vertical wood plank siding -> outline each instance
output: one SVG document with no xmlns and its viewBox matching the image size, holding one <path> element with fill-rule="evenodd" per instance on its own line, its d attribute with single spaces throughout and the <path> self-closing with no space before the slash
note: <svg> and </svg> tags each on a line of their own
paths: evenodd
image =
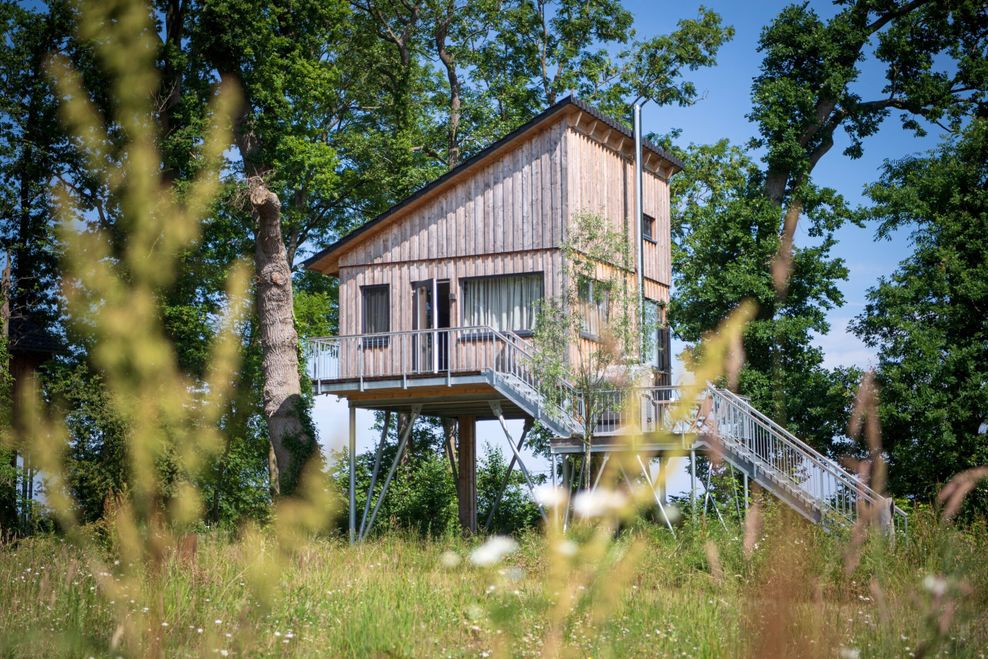
<svg viewBox="0 0 988 659">
<path fill-rule="evenodd" d="M 360 287 L 373 283 L 388 283 L 391 287 L 391 331 L 412 330 L 411 282 L 426 279 L 450 279 L 451 291 L 459 297 L 459 279 L 463 277 L 542 271 L 545 275 L 545 290 L 548 297 L 561 295 L 558 275 L 561 271 L 560 243 L 564 204 L 561 195 L 563 188 L 565 123 L 556 123 L 483 167 L 369 239 L 354 246 L 340 257 L 341 334 L 360 333 Z M 460 315 L 454 303 L 451 323 L 458 326 Z"/>
<path fill-rule="evenodd" d="M 361 286 L 376 284 L 390 285 L 390 331 L 412 330 L 413 311 L 412 282 L 430 279 L 449 280 L 456 302 L 451 305 L 450 325 L 461 326 L 461 278 L 542 271 L 546 298 L 559 298 L 565 289 L 562 247 L 573 212 L 585 210 L 601 213 L 634 244 L 634 167 L 628 140 L 584 115 L 577 126 L 573 116 L 542 128 L 506 152 L 492 157 L 430 198 L 409 209 L 339 255 L 340 334 L 361 334 Z M 668 183 L 647 168 L 644 177 L 644 211 L 656 218 L 657 243 L 646 243 L 643 252 L 646 298 L 667 302 L 671 280 L 669 192 Z M 363 351 L 366 366 L 384 367 L 386 360 L 398 360 L 398 350 L 372 349 Z"/>
</svg>

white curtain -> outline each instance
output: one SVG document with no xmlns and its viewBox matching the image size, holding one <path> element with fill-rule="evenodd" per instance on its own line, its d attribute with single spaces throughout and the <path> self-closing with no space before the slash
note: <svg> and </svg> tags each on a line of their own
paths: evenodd
<svg viewBox="0 0 988 659">
<path fill-rule="evenodd" d="M 536 304 L 543 296 L 542 273 L 532 274 L 465 279 L 462 283 L 462 310 L 463 326 L 488 326 L 500 331 L 533 331 L 535 324 Z"/>
</svg>

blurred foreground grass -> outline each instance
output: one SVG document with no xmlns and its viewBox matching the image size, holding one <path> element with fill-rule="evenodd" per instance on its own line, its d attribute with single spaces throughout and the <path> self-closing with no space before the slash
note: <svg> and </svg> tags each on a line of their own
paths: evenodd
<svg viewBox="0 0 988 659">
<path fill-rule="evenodd" d="M 686 521 L 674 539 L 668 532 L 646 524 L 624 531 L 608 561 L 640 540 L 645 548 L 628 585 L 607 608 L 606 620 L 593 620 L 593 600 L 606 595 L 609 584 L 589 581 L 566 626 L 561 654 L 569 656 L 946 656 L 984 656 L 988 645 L 988 542 L 983 528 L 961 531 L 918 516 L 908 542 L 893 547 L 873 538 L 854 573 L 845 574 L 844 540 L 771 510 L 752 557 L 745 558 L 742 527 L 724 528 L 709 520 Z M 543 536 L 533 533 L 492 567 L 474 565 L 470 554 L 483 541 L 431 540 L 389 535 L 353 548 L 335 539 L 314 540 L 300 548 L 275 576 L 275 596 L 261 602 L 251 595 L 249 572 L 258 555 L 275 551 L 274 539 L 262 533 L 239 538 L 205 533 L 167 559 L 157 592 L 140 592 L 123 604 L 128 624 L 143 635 L 141 645 L 169 656 L 238 655 L 363 656 L 534 656 L 542 652 L 552 594 L 545 592 L 552 554 L 564 553 L 573 567 L 585 559 L 580 529 L 551 552 Z M 115 654 L 120 640 L 119 602 L 106 601 L 78 551 L 55 537 L 37 537 L 0 552 L 0 656 L 94 656 Z M 123 570 L 107 547 L 104 565 Z M 139 603 L 156 601 L 162 620 Z"/>
</svg>

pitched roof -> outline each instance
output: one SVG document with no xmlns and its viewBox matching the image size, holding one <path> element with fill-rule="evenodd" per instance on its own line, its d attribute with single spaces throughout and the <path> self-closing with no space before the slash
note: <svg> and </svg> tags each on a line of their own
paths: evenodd
<svg viewBox="0 0 988 659">
<path fill-rule="evenodd" d="M 633 132 L 614 118 L 602 113 L 585 102 L 573 96 L 567 96 L 489 146 L 414 192 L 379 215 L 343 236 L 329 246 L 303 261 L 303 267 L 311 269 L 319 261 L 359 238 L 363 234 L 384 222 L 405 208 L 411 205 L 462 172 L 485 160 L 506 145 L 527 132 L 545 123 L 558 115 L 568 108 L 575 107 L 628 138 L 634 139 Z M 643 148 L 661 158 L 670 164 L 674 173 L 683 169 L 684 165 L 682 161 L 650 141 L 643 139 Z"/>
</svg>

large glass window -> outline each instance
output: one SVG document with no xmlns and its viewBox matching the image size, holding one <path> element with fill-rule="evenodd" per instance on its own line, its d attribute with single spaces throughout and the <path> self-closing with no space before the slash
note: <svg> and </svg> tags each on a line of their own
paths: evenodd
<svg viewBox="0 0 988 659">
<path fill-rule="evenodd" d="M 583 308 L 582 331 L 597 338 L 607 325 L 609 318 L 609 307 L 610 287 L 603 282 L 588 278 L 581 278 L 579 282 L 578 294 L 579 300 Z"/>
<path fill-rule="evenodd" d="M 385 333 L 390 331 L 390 304 L 389 287 L 386 285 L 362 286 L 362 333 L 367 334 Z M 374 345 L 386 345 L 386 337 L 377 337 L 379 338 L 365 340 L 365 344 L 369 341 L 375 341 Z"/>
<path fill-rule="evenodd" d="M 462 279 L 462 325 L 467 327 L 476 326 L 485 326 L 501 331 L 510 331 L 526 333 L 534 330 L 538 302 L 543 296 L 543 273 L 515 275 Z"/>
</svg>

